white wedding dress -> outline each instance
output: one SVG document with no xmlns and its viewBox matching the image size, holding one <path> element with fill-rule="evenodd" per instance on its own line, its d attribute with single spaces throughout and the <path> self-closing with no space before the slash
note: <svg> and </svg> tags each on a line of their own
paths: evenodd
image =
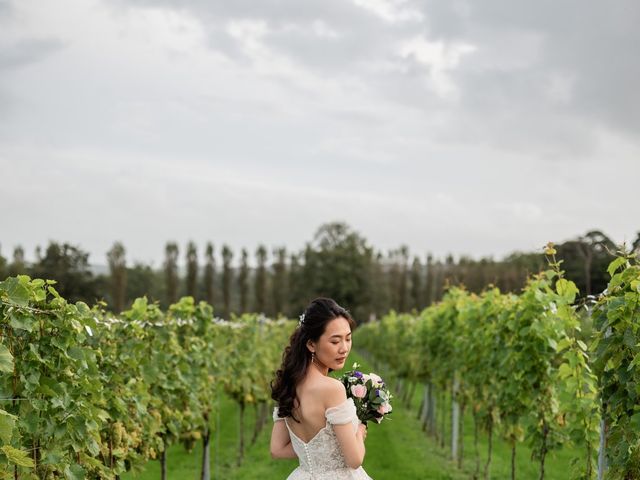
<svg viewBox="0 0 640 480">
<path fill-rule="evenodd" d="M 290 428 L 287 419 L 278 417 L 278 407 L 274 408 L 273 417 L 274 421 L 285 421 L 291 440 L 293 448 L 299 459 L 300 465 L 288 476 L 286 480 L 372 480 L 361 466 L 357 469 L 352 469 L 347 466 L 332 426 L 352 423 L 355 433 L 360 422 L 357 417 L 355 405 L 352 398 L 348 398 L 345 402 L 335 407 L 328 408 L 325 413 L 326 425 L 310 441 L 306 443 L 296 436 Z"/>
</svg>

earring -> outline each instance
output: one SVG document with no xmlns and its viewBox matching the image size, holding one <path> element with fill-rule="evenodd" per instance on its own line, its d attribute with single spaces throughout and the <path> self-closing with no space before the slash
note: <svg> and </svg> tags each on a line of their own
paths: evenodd
<svg viewBox="0 0 640 480">
<path fill-rule="evenodd" d="M 311 358 L 312 356 L 311 360 L 312 358 L 312 363 L 314 363 L 315 359 L 315 352 L 310 352 L 312 353 Z"/>
</svg>

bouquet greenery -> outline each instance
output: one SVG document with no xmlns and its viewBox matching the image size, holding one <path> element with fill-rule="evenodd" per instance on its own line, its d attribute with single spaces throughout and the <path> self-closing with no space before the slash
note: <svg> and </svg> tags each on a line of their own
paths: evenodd
<svg viewBox="0 0 640 480">
<path fill-rule="evenodd" d="M 362 423 L 366 425 L 368 421 L 375 420 L 378 424 L 382 421 L 384 417 L 392 412 L 392 407 L 389 400 L 393 397 L 381 377 L 374 373 L 366 374 L 358 370 L 359 365 L 354 363 L 351 371 L 348 371 L 339 378 L 346 388 L 348 398 L 352 398 L 355 404 L 358 417 Z"/>
</svg>

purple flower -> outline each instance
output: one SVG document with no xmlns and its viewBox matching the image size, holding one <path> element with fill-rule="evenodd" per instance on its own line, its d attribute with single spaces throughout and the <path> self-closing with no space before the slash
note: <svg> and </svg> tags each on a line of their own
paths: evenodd
<svg viewBox="0 0 640 480">
<path fill-rule="evenodd" d="M 358 378 L 362 378 L 363 376 L 362 372 L 358 371 L 354 371 L 354 374 L 353 375 Z"/>
</svg>

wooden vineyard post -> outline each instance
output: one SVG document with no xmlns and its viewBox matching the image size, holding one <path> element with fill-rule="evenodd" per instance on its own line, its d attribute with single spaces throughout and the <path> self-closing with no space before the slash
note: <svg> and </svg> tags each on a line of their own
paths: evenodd
<svg viewBox="0 0 640 480">
<path fill-rule="evenodd" d="M 460 408 L 459 404 L 457 400 L 457 394 L 459 386 L 459 378 L 454 373 L 454 377 L 452 389 L 452 424 L 451 447 L 451 451 L 452 459 L 454 462 L 458 460 L 458 447 L 459 425 L 459 418 Z"/>
<path fill-rule="evenodd" d="M 604 418 L 602 418 L 600 424 L 600 440 L 598 456 L 598 473 L 597 480 L 603 480 L 606 469 L 606 456 L 605 452 L 606 448 L 606 423 Z"/>
</svg>

